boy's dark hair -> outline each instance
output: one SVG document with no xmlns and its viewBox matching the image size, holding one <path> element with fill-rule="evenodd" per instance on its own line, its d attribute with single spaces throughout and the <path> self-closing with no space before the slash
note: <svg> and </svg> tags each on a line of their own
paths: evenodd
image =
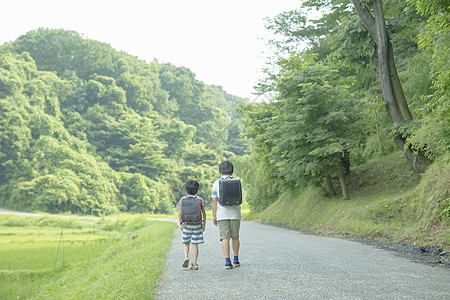
<svg viewBox="0 0 450 300">
<path fill-rule="evenodd" d="M 186 184 L 185 182 L 185 186 L 186 192 L 190 195 L 196 195 L 199 189 L 199 183 L 195 180 L 189 179 L 191 180 L 187 180 Z"/>
<path fill-rule="evenodd" d="M 219 170 L 220 174 L 231 175 L 233 174 L 234 168 L 233 164 L 230 161 L 226 160 L 224 161 L 222 161 L 219 165 Z"/>
</svg>

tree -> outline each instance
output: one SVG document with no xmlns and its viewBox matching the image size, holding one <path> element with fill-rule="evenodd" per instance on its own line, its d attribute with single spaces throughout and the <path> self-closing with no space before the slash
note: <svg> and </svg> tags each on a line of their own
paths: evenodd
<svg viewBox="0 0 450 300">
<path fill-rule="evenodd" d="M 312 56 L 302 55 L 304 56 L 291 56 L 289 60 L 282 61 L 280 75 L 276 83 L 279 94 L 279 101 L 276 118 L 278 127 L 281 132 L 276 134 L 275 143 L 285 161 L 283 166 L 289 174 L 286 178 L 292 181 L 301 173 L 310 178 L 319 180 L 331 175 L 337 174 L 340 181 L 342 193 L 344 198 L 348 197 L 344 175 L 345 175 L 343 160 L 344 153 L 353 150 L 359 141 L 360 129 L 359 121 L 360 117 L 355 100 L 348 92 L 351 83 L 351 79 L 342 78 L 332 66 L 322 63 L 317 63 Z M 331 186 L 328 190 L 332 193 Z"/>
<path fill-rule="evenodd" d="M 394 60 L 393 48 L 387 33 L 386 24 L 381 0 L 373 0 L 373 16 L 368 9 L 363 6 L 359 0 L 352 0 L 352 1 L 359 16 L 377 46 L 378 56 L 378 69 L 380 76 L 384 101 L 386 109 L 390 118 L 393 123 L 401 123 L 410 122 L 412 118 L 398 75 Z"/>
<path fill-rule="evenodd" d="M 282 52 L 291 49 L 298 51 L 293 45 L 307 45 L 300 51 L 306 53 L 318 53 L 320 59 L 334 59 L 340 62 L 340 75 L 358 75 L 358 80 L 354 88 L 362 90 L 370 90 L 375 81 L 369 75 L 372 71 L 372 61 L 378 61 L 379 78 L 386 110 L 395 130 L 395 142 L 398 148 L 403 150 L 411 168 L 419 172 L 423 171 L 428 164 L 420 147 L 416 147 L 414 151 L 406 141 L 412 127 L 409 125 L 413 118 L 405 96 L 394 59 L 394 51 L 391 39 L 388 32 L 393 33 L 404 32 L 404 36 L 414 36 L 407 28 L 413 26 L 417 32 L 420 27 L 420 23 L 412 24 L 415 14 L 405 8 L 405 4 L 395 1 L 390 1 L 386 5 L 390 19 L 386 22 L 381 0 L 335 0 L 331 1 L 315 0 L 308 0 L 303 2 L 302 8 L 315 8 L 321 12 L 321 16 L 315 20 L 308 20 L 301 10 L 284 13 L 271 20 L 268 28 L 283 36 L 281 41 L 271 41 L 271 44 L 276 45 Z M 403 58 L 416 48 L 416 41 L 398 40 L 401 34 L 397 34 L 397 42 L 404 43 L 396 48 Z M 368 41 L 364 30 L 360 30 L 361 25 L 352 16 L 350 6 L 352 1 L 358 16 L 372 41 Z"/>
<path fill-rule="evenodd" d="M 250 135 L 255 137 L 256 151 L 260 152 L 271 161 L 279 177 L 291 186 L 295 186 L 304 183 L 318 182 L 328 177 L 327 184 L 331 176 L 338 175 L 344 199 L 348 197 L 345 178 L 344 154 L 355 148 L 360 138 L 360 117 L 355 100 L 348 91 L 351 80 L 338 75 L 332 65 L 315 61 L 316 57 L 312 55 L 292 55 L 289 59 L 279 60 L 280 71 L 274 84 L 277 92 L 276 100 L 269 105 L 273 113 L 268 115 L 264 113 L 245 113 L 247 118 L 246 124 L 250 124 Z M 332 194 L 333 188 L 328 184 L 328 191 Z M 258 117 L 258 119 L 248 119 L 250 117 Z"/>
<path fill-rule="evenodd" d="M 393 48 L 387 32 L 382 0 L 370 0 L 372 13 L 363 3 L 361 0 L 352 0 L 356 11 L 377 46 L 378 60 L 378 69 L 380 77 L 385 107 L 392 123 L 403 124 L 412 122 L 412 116 L 408 106 L 398 74 L 394 59 Z M 405 151 L 405 155 L 412 169 L 418 172 L 423 172 L 427 167 L 429 163 L 422 152 L 418 152 L 415 156 L 410 146 L 405 148 L 406 137 L 402 136 L 401 133 L 397 133 L 394 140 L 398 148 Z"/>
</svg>

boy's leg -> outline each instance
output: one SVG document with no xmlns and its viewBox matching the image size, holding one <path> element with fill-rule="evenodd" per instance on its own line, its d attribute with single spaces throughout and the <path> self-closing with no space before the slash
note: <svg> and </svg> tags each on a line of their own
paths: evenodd
<svg viewBox="0 0 450 300">
<path fill-rule="evenodd" d="M 198 265 L 197 263 L 199 251 L 198 245 L 204 243 L 203 235 L 203 231 L 202 224 L 198 224 L 193 227 L 192 241 L 193 255 L 193 262 L 191 268 L 193 270 L 198 270 Z"/>
<path fill-rule="evenodd" d="M 230 256 L 230 248 L 229 239 L 222 239 L 222 247 L 223 253 L 225 258 L 229 258 Z"/>
<path fill-rule="evenodd" d="M 230 232 L 232 240 L 232 245 L 234 256 L 238 256 L 239 252 L 240 244 L 239 238 L 240 224 L 240 220 L 235 219 L 237 220 L 232 219 L 234 220 L 230 220 Z"/>
<path fill-rule="evenodd" d="M 232 262 L 231 264 L 230 251 L 230 246 L 229 239 L 222 239 L 222 248 L 225 258 L 225 268 L 228 269 L 232 269 L 233 267 Z"/>
<path fill-rule="evenodd" d="M 219 233 L 222 246 L 223 253 L 226 259 L 230 257 L 230 246 L 229 241 L 231 237 L 231 235 L 230 220 L 220 220 L 218 226 L 219 224 Z"/>
<path fill-rule="evenodd" d="M 188 258 L 189 256 L 189 251 L 190 243 L 186 243 L 185 245 L 184 243 L 184 250 L 185 258 Z"/>
<path fill-rule="evenodd" d="M 231 269 L 232 267 L 231 261 L 230 258 L 230 241 L 231 235 L 230 220 L 220 220 L 219 223 L 219 230 L 223 253 L 225 257 L 225 265 L 226 269 Z"/>
<path fill-rule="evenodd" d="M 233 259 L 233 263 L 234 267 L 238 267 L 240 266 L 239 257 L 238 259 L 240 245 L 240 241 L 239 238 L 232 238 L 232 244 L 234 257 Z"/>
<path fill-rule="evenodd" d="M 232 244 L 233 252 L 234 256 L 238 256 L 239 254 L 240 242 L 239 238 L 232 238 Z"/>
<path fill-rule="evenodd" d="M 184 259 L 182 265 L 183 268 L 187 268 L 189 265 L 189 249 L 191 241 L 192 235 L 192 230 L 187 225 L 183 225 L 183 231 L 182 235 L 184 251 L 185 258 Z"/>
<path fill-rule="evenodd" d="M 185 257 L 183 261 L 182 266 L 183 268 L 187 268 L 189 265 L 189 251 L 190 243 L 185 243 L 184 245 L 183 243 L 184 249 L 184 251 Z"/>
<path fill-rule="evenodd" d="M 193 250 L 193 265 L 195 266 L 197 265 L 197 261 L 199 252 L 198 244 L 192 244 Z"/>
<path fill-rule="evenodd" d="M 239 260 L 238 255 L 239 257 L 240 243 L 239 235 L 240 227 L 240 220 L 231 220 L 230 223 L 231 232 L 232 244 L 233 252 L 234 256 L 233 263 L 236 267 L 240 266 Z"/>
</svg>

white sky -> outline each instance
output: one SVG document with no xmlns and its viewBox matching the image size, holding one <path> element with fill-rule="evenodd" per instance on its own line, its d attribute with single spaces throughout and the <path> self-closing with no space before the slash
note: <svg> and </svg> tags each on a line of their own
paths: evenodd
<svg viewBox="0 0 450 300">
<path fill-rule="evenodd" d="M 169 62 L 175 65 L 188 67 L 196 74 L 196 78 L 208 84 L 221 85 L 229 93 L 243 97 L 252 98 L 253 87 L 261 75 L 261 69 L 265 66 L 267 46 L 260 39 L 270 34 L 264 27 L 264 17 L 272 17 L 281 12 L 291 10 L 300 6 L 301 0 L 230 0 L 226 1 L 208 0 L 130 0 L 126 1 L 104 0 L 77 1 L 65 0 L 3 0 L 1 5 L 0 24 L 0 44 L 13 41 L 27 32 L 41 27 L 45 28 L 74 30 L 88 38 L 107 43 L 117 50 L 122 50 L 150 63 L 154 58 L 163 63 Z"/>
</svg>

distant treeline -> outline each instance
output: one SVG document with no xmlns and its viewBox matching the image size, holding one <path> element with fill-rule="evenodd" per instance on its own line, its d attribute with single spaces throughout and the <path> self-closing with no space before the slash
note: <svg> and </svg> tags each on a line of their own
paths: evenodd
<svg viewBox="0 0 450 300">
<path fill-rule="evenodd" d="M 249 153 L 247 142 L 240 137 L 242 132 L 241 115 L 234 112 L 237 106 L 245 104 L 246 100 L 226 93 L 221 87 L 208 85 L 196 79 L 194 73 L 187 68 L 154 62 L 148 63 L 126 53 L 117 51 L 107 44 L 88 39 L 74 31 L 39 29 L 27 33 L 13 42 L 0 46 L 0 206 L 12 209 L 95 214 L 120 211 L 162 213 L 169 212 L 184 191 L 183 184 L 187 178 L 197 179 L 201 184 L 200 195 L 208 199 L 209 189 L 218 172 L 217 164 L 221 159 Z"/>
</svg>

